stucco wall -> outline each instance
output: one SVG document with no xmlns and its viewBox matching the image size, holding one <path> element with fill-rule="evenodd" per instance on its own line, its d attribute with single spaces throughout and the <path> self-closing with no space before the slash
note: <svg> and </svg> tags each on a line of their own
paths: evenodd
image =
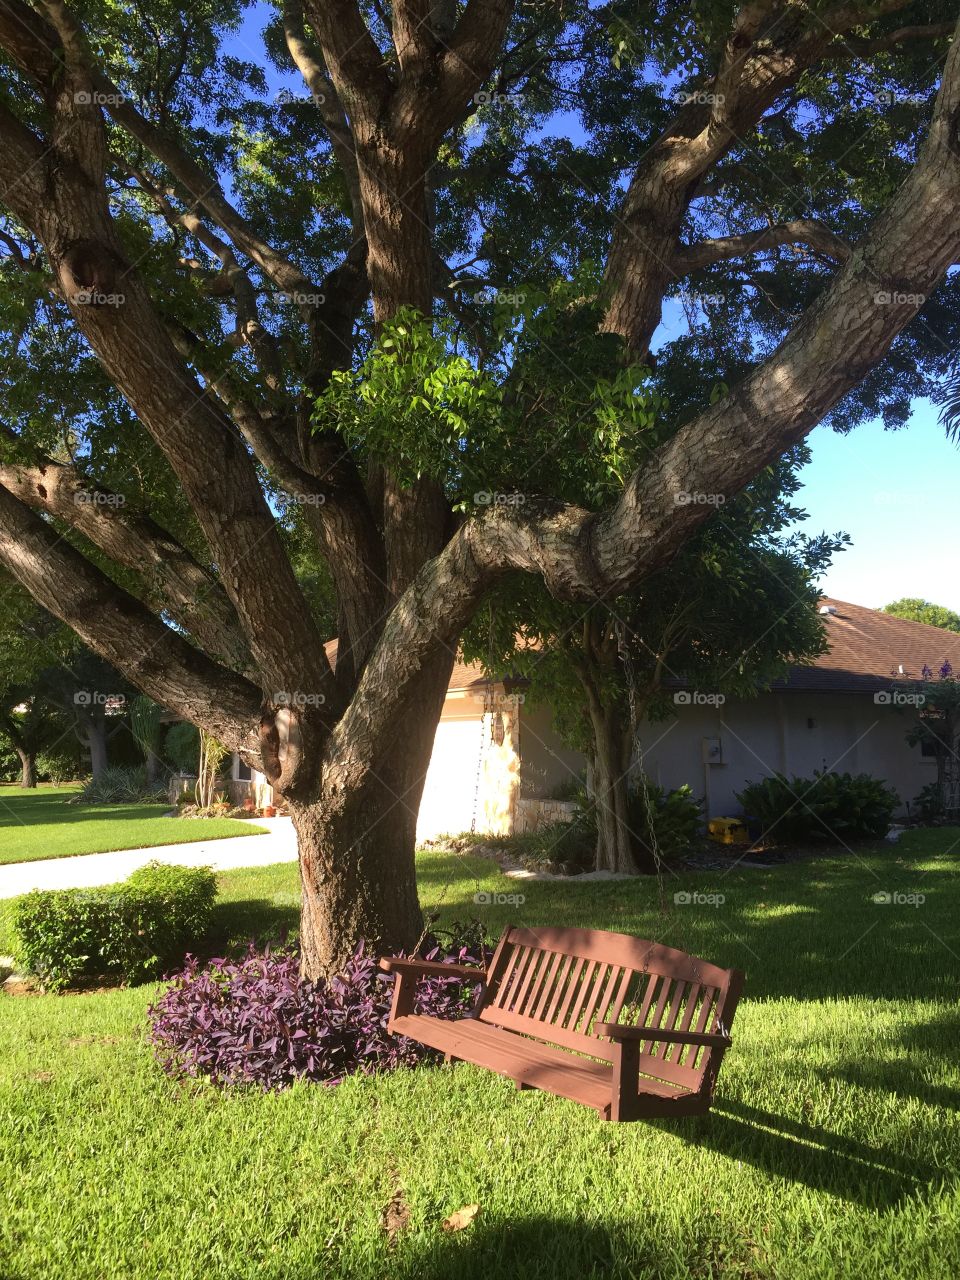
<svg viewBox="0 0 960 1280">
<path fill-rule="evenodd" d="M 563 745 L 553 728 L 549 710 L 543 707 L 532 707 L 526 702 L 520 707 L 520 747 L 522 794 L 530 799 L 548 797 L 557 785 L 571 783 L 584 775 L 585 759 L 580 753 L 570 750 Z"/>
<path fill-rule="evenodd" d="M 869 773 L 886 780 L 897 790 L 902 804 L 914 797 L 924 784 L 936 778 L 933 762 L 922 758 L 918 747 L 909 747 L 904 739 L 913 717 L 890 706 L 875 705 L 871 694 L 817 694 L 771 693 L 749 701 L 728 701 L 724 706 L 697 705 L 679 706 L 675 718 L 641 729 L 641 741 L 647 772 L 660 784 L 671 788 L 689 782 L 696 794 L 707 797 L 707 817 L 738 813 L 735 795 L 746 784 L 776 771 L 808 777 L 816 769 Z M 704 763 L 704 738 L 712 751 L 719 739 L 721 763 Z"/>
</svg>

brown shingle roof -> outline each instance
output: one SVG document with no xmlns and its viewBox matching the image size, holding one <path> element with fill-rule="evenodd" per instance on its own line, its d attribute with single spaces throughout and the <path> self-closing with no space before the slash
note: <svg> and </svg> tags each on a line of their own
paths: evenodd
<svg viewBox="0 0 960 1280">
<path fill-rule="evenodd" d="M 890 687 L 891 683 L 908 679 L 920 680 L 924 665 L 936 672 L 946 660 L 960 672 L 960 634 L 929 625 L 901 619 L 870 608 L 824 597 L 819 606 L 832 606 L 837 612 L 823 615 L 830 646 L 829 651 L 807 665 L 793 667 L 786 678 L 774 683 L 774 688 L 788 692 L 872 692 Z M 448 687 L 450 692 L 470 691 L 486 684 L 480 664 L 457 660 Z M 331 662 L 335 667 L 337 641 L 333 640 L 324 645 Z"/>
<path fill-rule="evenodd" d="M 454 692 L 474 689 L 486 683 L 480 665 L 476 663 L 466 663 L 458 659 L 453 669 L 447 691 Z M 336 638 L 325 643 L 324 648 L 331 665 L 335 668 L 338 643 Z"/>
<path fill-rule="evenodd" d="M 825 597 L 820 606 L 833 606 L 837 611 L 823 616 L 830 645 L 830 650 L 808 665 L 794 667 L 786 679 L 773 686 L 788 691 L 836 692 L 859 691 L 870 692 L 890 687 L 892 682 L 921 679 L 924 665 L 936 672 L 946 659 L 955 670 L 960 670 L 960 634 L 929 625 L 901 619 L 877 610 Z"/>
</svg>

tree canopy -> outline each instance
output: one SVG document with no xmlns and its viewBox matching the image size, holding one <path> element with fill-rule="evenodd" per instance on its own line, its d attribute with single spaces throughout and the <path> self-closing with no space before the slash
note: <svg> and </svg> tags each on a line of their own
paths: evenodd
<svg viewBox="0 0 960 1280">
<path fill-rule="evenodd" d="M 939 627 L 960 633 L 960 614 L 946 607 L 920 598 L 904 597 L 884 606 L 883 612 L 905 619 Z"/>
</svg>

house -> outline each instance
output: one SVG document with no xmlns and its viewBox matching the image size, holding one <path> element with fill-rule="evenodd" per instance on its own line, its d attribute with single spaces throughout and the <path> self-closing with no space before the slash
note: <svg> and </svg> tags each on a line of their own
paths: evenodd
<svg viewBox="0 0 960 1280">
<path fill-rule="evenodd" d="M 673 694 L 675 715 L 669 720 L 639 726 L 638 761 L 652 780 L 669 789 L 688 783 L 703 799 L 707 816 L 733 815 L 740 810 L 735 796 L 746 784 L 774 772 L 809 776 L 817 769 L 870 773 L 891 783 L 904 804 L 936 777 L 936 760 L 905 740 L 918 711 L 901 693 L 927 667 L 937 671 L 946 660 L 960 671 L 960 635 L 931 626 L 907 621 L 861 606 L 824 598 L 819 607 L 827 630 L 830 649 L 810 664 L 793 668 L 785 678 L 753 699 L 727 699 L 713 691 L 677 687 Z M 518 833 L 563 815 L 563 806 L 551 794 L 585 772 L 585 758 L 564 746 L 553 728 L 549 710 L 529 705 L 522 686 L 486 680 L 478 665 L 456 663 L 440 719 L 418 819 L 418 839 L 471 830 L 495 834 Z M 252 793 L 260 805 L 271 801 L 267 780 L 233 756 L 231 787 L 235 800 Z M 335 658 L 335 641 L 327 650 Z"/>
<path fill-rule="evenodd" d="M 902 619 L 865 607 L 827 598 L 820 601 L 819 610 L 826 627 L 829 650 L 808 665 L 794 667 L 785 678 L 752 700 L 724 699 L 708 690 L 678 689 L 674 694 L 676 716 L 671 720 L 641 727 L 639 749 L 647 774 L 668 789 L 688 782 L 703 799 L 708 816 L 735 815 L 741 810 L 735 796 L 746 784 L 775 772 L 804 777 L 822 769 L 871 774 L 888 782 L 899 794 L 902 811 L 926 784 L 936 780 L 936 760 L 919 746 L 909 746 L 905 736 L 917 720 L 918 708 L 908 691 L 912 682 L 920 682 L 924 666 L 937 672 L 945 661 L 960 671 L 960 634 Z"/>
</svg>

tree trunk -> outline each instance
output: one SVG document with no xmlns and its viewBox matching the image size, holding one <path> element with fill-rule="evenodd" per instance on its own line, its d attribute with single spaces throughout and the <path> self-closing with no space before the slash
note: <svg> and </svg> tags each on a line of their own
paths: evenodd
<svg viewBox="0 0 960 1280">
<path fill-rule="evenodd" d="M 145 760 L 146 782 L 148 786 L 152 786 L 158 783 L 161 779 L 161 761 L 159 756 L 149 748 L 145 748 Z"/>
<path fill-rule="evenodd" d="M 383 955 L 414 949 L 424 931 L 415 875 L 416 823 L 423 787 L 453 661 L 452 655 L 444 655 L 423 675 L 401 721 L 372 764 L 361 771 L 347 753 L 323 762 L 319 795 L 312 801 L 289 796 L 287 801 L 298 837 L 301 884 L 301 972 L 313 980 L 339 972 L 361 938 Z"/>
<path fill-rule="evenodd" d="M 597 870 L 633 874 L 655 871 L 655 867 L 643 840 L 632 828 L 629 809 L 630 769 L 632 750 L 632 734 L 616 708 L 591 708 L 591 720 L 594 732 L 594 747 L 592 764 L 593 796 L 596 805 L 598 834 L 595 865 Z"/>
<path fill-rule="evenodd" d="M 84 727 L 84 744 L 89 748 L 90 756 L 92 777 L 94 781 L 99 779 L 108 766 L 107 740 L 104 719 L 94 711 L 85 718 Z"/>
<path fill-rule="evenodd" d="M 33 788 L 37 787 L 36 766 L 36 758 L 35 753 L 17 746 L 16 750 L 21 762 L 21 788 Z"/>
</svg>

